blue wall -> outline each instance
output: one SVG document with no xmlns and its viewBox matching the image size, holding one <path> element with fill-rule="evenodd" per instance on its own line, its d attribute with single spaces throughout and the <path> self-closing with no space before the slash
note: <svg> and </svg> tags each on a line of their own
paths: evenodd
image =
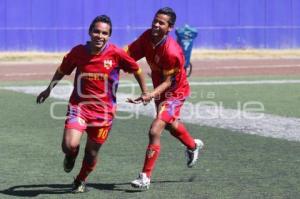
<svg viewBox="0 0 300 199">
<path fill-rule="evenodd" d="M 107 14 L 112 18 L 113 28 L 112 42 L 122 46 L 133 40 L 150 25 L 155 12 L 159 7 L 170 6 L 177 12 L 178 18 L 176 26 L 181 27 L 186 23 L 198 29 L 198 36 L 193 44 L 198 48 L 220 49 L 237 48 L 272 48 L 276 49 L 300 47 L 300 0 L 178 0 L 63 0 L 0 0 L 0 51 L 25 51 L 30 50 L 53 51 L 65 51 L 79 43 L 83 43 L 89 39 L 87 30 L 91 21 L 96 15 Z"/>
</svg>

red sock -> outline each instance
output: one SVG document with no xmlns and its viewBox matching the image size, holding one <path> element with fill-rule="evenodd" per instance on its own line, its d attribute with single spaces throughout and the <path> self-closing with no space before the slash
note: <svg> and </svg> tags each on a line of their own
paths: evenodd
<svg viewBox="0 0 300 199">
<path fill-rule="evenodd" d="M 97 159 L 94 159 L 92 162 L 88 163 L 84 157 L 84 160 L 83 160 L 81 169 L 77 177 L 76 178 L 77 180 L 82 181 L 86 181 L 86 180 L 88 176 L 95 168 L 97 163 Z"/>
<path fill-rule="evenodd" d="M 193 138 L 190 134 L 185 127 L 183 123 L 179 122 L 177 127 L 176 129 L 172 129 L 170 132 L 173 136 L 180 140 L 188 149 L 194 149 L 196 146 L 195 142 Z"/>
<path fill-rule="evenodd" d="M 145 154 L 145 159 L 144 163 L 143 172 L 146 173 L 147 177 L 151 177 L 152 170 L 154 169 L 155 163 L 160 153 L 160 145 L 150 144 L 149 144 L 147 148 L 146 155 Z"/>
</svg>

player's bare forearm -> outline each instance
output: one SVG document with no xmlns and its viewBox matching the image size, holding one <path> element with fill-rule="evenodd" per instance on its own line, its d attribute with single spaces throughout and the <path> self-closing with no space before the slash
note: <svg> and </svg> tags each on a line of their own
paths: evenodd
<svg viewBox="0 0 300 199">
<path fill-rule="evenodd" d="M 134 74 L 135 78 L 137 81 L 140 87 L 142 94 L 144 94 L 148 92 L 147 87 L 145 80 L 145 78 L 142 72 L 140 71 Z"/>
<path fill-rule="evenodd" d="M 50 82 L 48 87 L 37 96 L 36 102 L 39 104 L 44 102 L 49 96 L 51 92 L 51 91 L 56 85 L 64 76 L 65 75 L 57 70 L 53 76 L 51 82 Z"/>
<path fill-rule="evenodd" d="M 57 69 L 51 80 L 47 89 L 50 89 L 50 92 L 57 84 L 64 76 L 65 75 L 58 70 Z"/>
<path fill-rule="evenodd" d="M 151 92 L 151 96 L 154 98 L 158 96 L 162 93 L 164 92 L 171 86 L 172 82 L 171 80 L 172 76 L 166 76 L 165 80 L 163 81 L 165 82 L 163 82 Z"/>
<path fill-rule="evenodd" d="M 148 104 L 151 100 L 151 98 L 148 99 L 146 96 L 149 94 L 148 91 L 147 86 L 145 80 L 145 78 L 141 70 L 141 69 L 135 73 L 134 74 L 135 78 L 137 81 L 140 87 L 142 93 L 141 96 L 135 99 L 128 98 L 126 101 L 130 103 L 136 104 L 143 103 L 144 105 Z"/>
</svg>

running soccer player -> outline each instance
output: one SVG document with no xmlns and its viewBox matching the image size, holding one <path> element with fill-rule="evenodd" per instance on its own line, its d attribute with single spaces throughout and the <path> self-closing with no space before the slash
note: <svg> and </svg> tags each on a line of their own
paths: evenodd
<svg viewBox="0 0 300 199">
<path fill-rule="evenodd" d="M 168 34 L 174 26 L 176 19 L 176 14 L 171 8 L 165 7 L 157 11 L 152 22 L 152 28 L 147 30 L 135 41 L 128 46 L 128 54 L 136 60 L 145 57 L 151 69 L 151 74 L 154 90 L 141 97 L 134 100 L 129 100 L 129 102 L 136 103 L 149 101 L 154 98 L 157 111 L 157 115 L 151 125 L 149 132 L 149 143 L 146 152 L 143 168 L 137 179 L 131 182 L 131 186 L 139 188 L 149 188 L 150 184 L 151 174 L 154 168 L 157 159 L 160 153 L 160 137 L 164 129 L 168 130 L 171 134 L 179 140 L 186 146 L 187 166 L 192 167 L 197 161 L 200 149 L 205 145 L 200 139 L 194 139 L 189 133 L 182 122 L 179 120 L 180 110 L 185 100 L 190 95 L 190 88 L 186 76 L 184 68 L 184 56 L 181 48 L 173 38 Z"/>
<path fill-rule="evenodd" d="M 116 98 L 115 93 L 118 86 L 120 68 L 126 72 L 133 73 L 140 86 L 142 93 L 146 93 L 146 86 L 144 78 L 138 65 L 125 51 L 108 42 L 112 32 L 112 24 L 110 18 L 104 14 L 96 17 L 92 22 L 89 28 L 89 32 L 90 40 L 84 45 L 77 45 L 64 57 L 62 63 L 55 73 L 48 87 L 37 96 L 37 103 L 43 103 L 48 96 L 55 85 L 66 75 L 70 75 L 76 67 L 76 72 L 74 82 L 74 88 L 69 100 L 67 115 L 62 143 L 62 150 L 65 154 L 63 165 L 65 173 L 71 172 L 74 166 L 79 150 L 80 140 L 85 130 L 88 136 L 85 148 L 85 152 L 80 172 L 74 180 L 72 188 L 73 193 L 86 192 L 86 187 L 85 183 L 89 174 L 95 169 L 97 160 L 97 155 L 100 148 L 107 139 L 111 129 L 116 110 Z"/>
</svg>

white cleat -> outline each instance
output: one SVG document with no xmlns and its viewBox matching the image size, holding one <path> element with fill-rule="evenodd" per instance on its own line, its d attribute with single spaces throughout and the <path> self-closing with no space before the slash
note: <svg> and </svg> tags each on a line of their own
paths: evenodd
<svg viewBox="0 0 300 199">
<path fill-rule="evenodd" d="M 199 153 L 202 148 L 203 148 L 204 144 L 200 139 L 195 139 L 196 147 L 194 150 L 186 149 L 187 165 L 190 168 L 194 166 L 198 159 Z"/>
<path fill-rule="evenodd" d="M 149 189 L 150 185 L 150 178 L 147 177 L 146 173 L 140 173 L 138 177 L 134 180 L 131 182 L 131 186 L 135 188 L 144 188 Z"/>
</svg>

